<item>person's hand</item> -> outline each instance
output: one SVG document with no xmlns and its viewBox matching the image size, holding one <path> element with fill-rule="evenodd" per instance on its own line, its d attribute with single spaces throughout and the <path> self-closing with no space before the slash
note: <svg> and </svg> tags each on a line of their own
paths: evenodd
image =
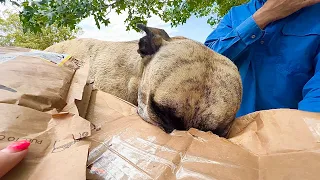
<svg viewBox="0 0 320 180">
<path fill-rule="evenodd" d="M 320 3 L 320 0 L 267 0 L 265 4 L 253 15 L 253 17 L 260 28 L 263 29 L 270 23 L 277 20 L 284 18 L 305 7 L 313 5 L 317 3 Z"/>
<path fill-rule="evenodd" d="M 21 140 L 23 141 L 18 141 L 10 145 L 4 149 L 0 150 L 0 180 L 2 176 L 3 176 L 19 163 L 27 154 L 29 145 L 30 145 L 30 142 L 26 140 Z"/>
</svg>

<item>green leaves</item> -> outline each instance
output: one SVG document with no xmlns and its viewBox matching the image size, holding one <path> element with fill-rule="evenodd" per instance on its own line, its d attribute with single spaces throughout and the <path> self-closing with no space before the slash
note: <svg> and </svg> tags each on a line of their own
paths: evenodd
<svg viewBox="0 0 320 180">
<path fill-rule="evenodd" d="M 60 27 L 69 27 L 72 31 L 81 20 L 92 15 L 94 18 L 96 26 L 100 28 L 101 24 L 107 26 L 111 23 L 108 15 L 112 10 L 119 14 L 127 11 L 128 15 L 124 23 L 126 24 L 128 30 L 134 29 L 139 31 L 136 27 L 136 23 L 147 23 L 147 19 L 152 15 L 159 16 L 164 22 L 170 22 L 172 27 L 173 27 L 183 24 L 193 15 L 197 17 L 208 17 L 208 23 L 214 25 L 227 13 L 230 8 L 248 1 L 248 0 L 176 0 L 42 0 L 30 1 L 26 0 L 22 4 L 23 10 L 20 14 L 20 19 L 25 31 L 29 30 L 33 32 L 40 32 L 42 27 L 50 26 L 55 23 Z M 0 0 L 1 2 L 5 0 Z"/>
<path fill-rule="evenodd" d="M 232 7 L 240 5 L 249 1 L 250 0 L 228 0 L 230 1 L 222 0 L 216 0 L 217 7 L 214 10 L 214 11 L 217 15 L 217 18 L 213 20 L 214 19 L 210 20 L 211 24 L 215 23 L 215 24 L 219 22 L 219 21 Z"/>
<path fill-rule="evenodd" d="M 12 3 L 12 5 L 20 6 L 18 2 L 13 0 L 8 1 Z M 1 3 L 5 4 L 6 2 L 6 0 L 0 0 L 0 4 Z"/>
<path fill-rule="evenodd" d="M 0 17 L 0 31 L 6 35 L 1 37 L 0 38 L 0 46 L 16 46 L 29 48 L 42 50 L 54 44 L 62 41 L 71 39 L 75 38 L 78 33 L 82 31 L 80 28 L 75 26 L 73 31 L 69 29 L 71 28 L 65 27 L 58 27 L 57 23 L 54 23 L 50 26 L 43 27 L 39 25 L 35 26 L 34 25 L 35 31 L 30 31 L 22 27 L 22 23 L 19 20 L 19 18 L 23 20 L 26 24 L 33 21 L 33 19 L 28 19 L 24 16 L 17 14 L 12 13 L 6 10 L 3 14 L 9 18 L 4 19 Z M 24 13 L 30 13 L 28 12 L 21 12 Z"/>
<path fill-rule="evenodd" d="M 204 17 L 209 16 L 214 14 L 213 8 L 216 6 L 214 4 L 215 0 L 201 0 L 203 1 L 197 0 L 193 0 L 195 1 L 189 0 L 176 0 L 174 1 L 170 1 L 168 2 L 169 6 L 167 6 L 163 13 L 162 18 L 165 22 L 170 22 L 173 27 L 182 24 L 186 23 L 186 22 L 193 14 L 197 17 Z"/>
</svg>

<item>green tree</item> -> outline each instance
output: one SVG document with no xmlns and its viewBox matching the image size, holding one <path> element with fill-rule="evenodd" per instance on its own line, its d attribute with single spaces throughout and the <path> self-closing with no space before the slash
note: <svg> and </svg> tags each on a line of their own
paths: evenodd
<svg viewBox="0 0 320 180">
<path fill-rule="evenodd" d="M 73 29 L 83 19 L 90 16 L 94 17 L 98 29 L 102 23 L 107 27 L 110 22 L 108 15 L 112 10 L 119 14 L 125 11 L 129 14 L 125 22 L 128 30 L 133 29 L 138 30 L 136 27 L 136 23 L 147 23 L 146 21 L 152 14 L 160 17 L 163 21 L 171 23 L 172 27 L 183 24 L 193 15 L 197 17 L 208 17 L 208 24 L 215 25 L 226 14 L 231 7 L 247 2 L 249 0 L 39 0 L 35 1 L 29 0 L 25 0 L 22 4 L 23 9 L 20 14 L 20 18 L 25 28 L 35 31 L 40 31 L 42 27 L 55 23 L 59 26 L 67 26 Z M 17 4 L 16 1 L 10 0 L 13 4 Z"/>
<path fill-rule="evenodd" d="M 38 33 L 28 31 L 24 33 L 21 22 L 19 20 L 19 14 L 11 12 L 7 10 L 2 15 L 5 17 L 0 17 L 0 46 L 16 46 L 29 48 L 42 50 L 54 44 L 62 41 L 71 39 L 75 38 L 78 33 L 81 32 L 81 29 L 77 27 L 72 30 L 66 27 L 59 27 L 55 24 L 45 27 L 41 28 L 41 32 L 36 32 Z"/>
</svg>

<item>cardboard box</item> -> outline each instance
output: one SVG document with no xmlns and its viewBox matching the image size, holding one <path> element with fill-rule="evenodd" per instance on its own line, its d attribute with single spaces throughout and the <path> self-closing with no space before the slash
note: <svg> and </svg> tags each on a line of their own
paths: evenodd
<svg viewBox="0 0 320 180">
<path fill-rule="evenodd" d="M 81 98 L 82 96 L 83 87 L 85 84 L 88 73 L 82 70 L 77 71 L 79 68 L 78 61 L 70 56 L 62 54 L 52 53 L 39 51 L 19 52 L 21 51 L 14 52 L 10 51 L 10 52 L 0 54 L 0 103 L 16 104 L 34 109 L 45 112 L 53 110 L 62 111 L 67 104 L 69 100 L 74 101 L 74 98 Z M 70 93 L 69 91 L 74 91 Z"/>
<path fill-rule="evenodd" d="M 0 62 L 0 114 L 2 118 L 0 122 L 0 150 L 12 142 L 21 139 L 29 139 L 31 144 L 28 156 L 2 179 L 25 179 L 29 180 L 40 179 L 140 179 L 156 179 L 160 180 L 189 179 L 248 180 L 299 180 L 303 179 L 315 180 L 320 178 L 320 145 L 320 114 L 304 112 L 296 110 L 282 109 L 256 112 L 237 119 L 233 124 L 227 139 L 221 138 L 209 132 L 203 132 L 196 129 L 191 129 L 187 131 L 175 131 L 171 134 L 167 134 L 157 127 L 142 120 L 137 114 L 137 107 L 119 98 L 92 88 L 93 82 L 87 79 L 89 64 L 79 66 L 76 59 L 68 58 L 65 65 L 55 54 L 48 54 L 38 51 L 26 55 L 26 50 L 21 50 L 24 55 L 15 55 L 13 59 Z M 11 48 L 5 53 L 0 53 L 0 57 L 12 58 L 7 52 L 15 53 Z M 44 57 L 49 57 L 49 61 L 43 61 Z M 22 73 L 21 77 L 17 74 Z"/>
<path fill-rule="evenodd" d="M 90 123 L 78 116 L 69 113 L 52 115 L 29 108 L 17 105 L 0 103 L 0 114 L 1 118 L 0 137 L 0 149 L 5 148 L 8 144 L 19 140 L 26 139 L 30 141 L 31 143 L 27 157 L 17 166 L 8 173 L 1 179 L 7 180 L 42 179 L 85 179 L 85 172 L 89 143 L 81 140 L 83 137 L 90 136 L 91 132 Z"/>
<path fill-rule="evenodd" d="M 86 67 L 79 69 L 77 60 L 72 57 L 60 54 L 35 51 L 11 47 L 12 48 L 0 48 L 0 125 L 0 149 L 4 148 L 10 143 L 23 139 L 28 139 L 31 143 L 27 157 L 22 162 L 3 177 L 1 179 L 19 180 L 28 179 L 86 179 L 86 165 L 88 150 L 90 143 L 81 139 L 91 135 L 91 123 L 80 117 L 75 103 L 82 100 L 86 78 L 89 75 Z"/>
<path fill-rule="evenodd" d="M 88 120 L 95 124 L 96 130 L 92 130 L 92 136 L 86 138 L 91 144 L 88 162 L 87 179 L 208 179 L 231 180 L 281 180 L 285 179 L 296 180 L 306 179 L 311 180 L 319 179 L 320 157 L 320 148 L 319 144 L 320 136 L 320 114 L 285 109 L 264 111 L 254 113 L 240 118 L 235 121 L 229 135 L 229 139 L 221 138 L 211 133 L 191 129 L 187 132 L 175 131 L 170 135 L 165 133 L 158 128 L 143 121 L 136 113 L 136 107 L 111 95 L 97 91 L 92 97 L 87 116 Z"/>
</svg>

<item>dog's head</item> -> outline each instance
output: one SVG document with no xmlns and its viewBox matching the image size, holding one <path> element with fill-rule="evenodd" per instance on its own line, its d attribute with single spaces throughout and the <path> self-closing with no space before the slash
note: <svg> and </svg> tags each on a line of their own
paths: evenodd
<svg viewBox="0 0 320 180">
<path fill-rule="evenodd" d="M 139 48 L 137 51 L 143 59 L 146 56 L 150 56 L 154 55 L 165 42 L 166 41 L 170 41 L 171 39 L 167 33 L 162 29 L 155 28 L 151 27 L 148 27 L 142 24 L 137 24 L 137 27 L 146 33 L 146 35 L 139 40 Z"/>
<path fill-rule="evenodd" d="M 138 25 L 147 35 L 140 39 L 138 52 L 144 59 L 148 58 L 148 63 L 144 63 L 145 65 L 138 90 L 138 113 L 144 120 L 161 128 L 168 133 L 172 132 L 174 129 L 181 130 L 186 130 L 190 128 L 197 128 L 201 130 L 214 130 L 220 126 L 226 126 L 225 122 L 230 122 L 234 116 L 239 107 L 241 98 L 241 81 L 240 76 L 236 67 L 230 60 L 223 56 L 214 52 L 200 43 L 183 37 L 170 38 L 164 30 Z"/>
</svg>

